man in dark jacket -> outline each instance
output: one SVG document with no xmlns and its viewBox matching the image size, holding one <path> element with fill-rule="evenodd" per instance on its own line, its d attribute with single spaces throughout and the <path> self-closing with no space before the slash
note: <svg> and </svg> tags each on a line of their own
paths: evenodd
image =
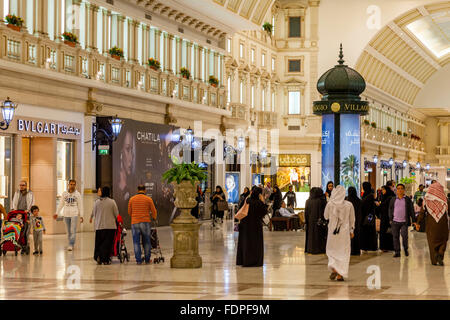
<svg viewBox="0 0 450 320">
<path fill-rule="evenodd" d="M 412 202 L 409 198 L 405 197 L 405 186 L 402 184 L 397 184 L 397 196 L 392 198 L 389 205 L 389 218 L 391 226 L 393 238 L 395 254 L 394 257 L 400 257 L 400 234 L 402 237 L 403 246 L 406 256 L 409 256 L 408 249 L 408 227 L 411 226 L 411 223 L 415 223 L 415 216 Z"/>
</svg>

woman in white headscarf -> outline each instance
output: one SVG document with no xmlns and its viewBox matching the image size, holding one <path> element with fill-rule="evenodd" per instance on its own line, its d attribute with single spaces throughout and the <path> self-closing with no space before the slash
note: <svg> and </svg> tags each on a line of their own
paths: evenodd
<svg viewBox="0 0 450 320">
<path fill-rule="evenodd" d="M 324 215 L 325 219 L 329 220 L 328 227 L 328 235 L 326 249 L 326 253 L 328 257 L 328 267 L 331 272 L 330 279 L 333 280 L 344 281 L 344 277 L 348 276 L 351 248 L 351 240 L 355 234 L 353 234 L 355 223 L 355 215 L 353 206 L 351 202 L 345 200 L 345 188 L 342 186 L 337 186 L 332 193 L 329 201 L 325 209 Z"/>
<path fill-rule="evenodd" d="M 444 264 L 443 260 L 449 235 L 448 218 L 448 201 L 445 195 L 443 187 L 440 183 L 435 182 L 429 187 L 425 197 L 425 206 L 428 213 L 426 219 L 426 231 L 430 254 L 431 261 L 433 265 L 439 265 L 443 266 Z"/>
</svg>

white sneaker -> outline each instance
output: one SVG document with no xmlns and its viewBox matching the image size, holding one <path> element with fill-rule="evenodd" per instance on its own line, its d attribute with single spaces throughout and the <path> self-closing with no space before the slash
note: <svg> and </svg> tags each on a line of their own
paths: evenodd
<svg viewBox="0 0 450 320">
<path fill-rule="evenodd" d="M 70 246 L 66 249 L 69 251 L 73 251 L 73 247 Z"/>
</svg>

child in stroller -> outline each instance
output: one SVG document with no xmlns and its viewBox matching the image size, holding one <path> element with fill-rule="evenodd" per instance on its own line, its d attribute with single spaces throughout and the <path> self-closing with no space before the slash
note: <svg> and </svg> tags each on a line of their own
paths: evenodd
<svg viewBox="0 0 450 320">
<path fill-rule="evenodd" d="M 2 229 L 3 235 L 0 244 L 0 254 L 6 255 L 6 251 L 14 251 L 16 256 L 20 250 L 22 254 L 29 254 L 30 250 L 28 241 L 28 237 L 30 228 L 29 221 L 29 216 L 25 211 L 17 210 L 9 213 L 6 220 L 3 224 Z"/>
<path fill-rule="evenodd" d="M 123 225 L 123 220 L 120 214 L 117 218 L 116 223 L 117 227 L 114 239 L 114 243 L 112 252 L 112 256 L 117 256 L 119 259 L 120 263 L 122 263 L 126 260 L 128 263 L 130 259 L 130 255 L 127 251 L 127 249 L 125 243 L 125 237 L 127 233 L 127 232 Z"/>
</svg>

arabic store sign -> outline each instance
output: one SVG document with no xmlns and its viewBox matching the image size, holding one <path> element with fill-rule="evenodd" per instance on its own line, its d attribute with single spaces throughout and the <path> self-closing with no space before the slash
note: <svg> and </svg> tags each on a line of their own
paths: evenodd
<svg viewBox="0 0 450 320">
<path fill-rule="evenodd" d="M 279 166 L 282 167 L 293 167 L 310 166 L 310 155 L 308 154 L 280 154 L 279 157 Z"/>
<path fill-rule="evenodd" d="M 18 133 L 26 134 L 30 134 L 36 136 L 58 137 L 71 138 L 80 138 L 81 134 L 81 124 L 71 123 L 49 120 L 26 118 L 21 117 L 16 120 L 14 129 Z"/>
</svg>

